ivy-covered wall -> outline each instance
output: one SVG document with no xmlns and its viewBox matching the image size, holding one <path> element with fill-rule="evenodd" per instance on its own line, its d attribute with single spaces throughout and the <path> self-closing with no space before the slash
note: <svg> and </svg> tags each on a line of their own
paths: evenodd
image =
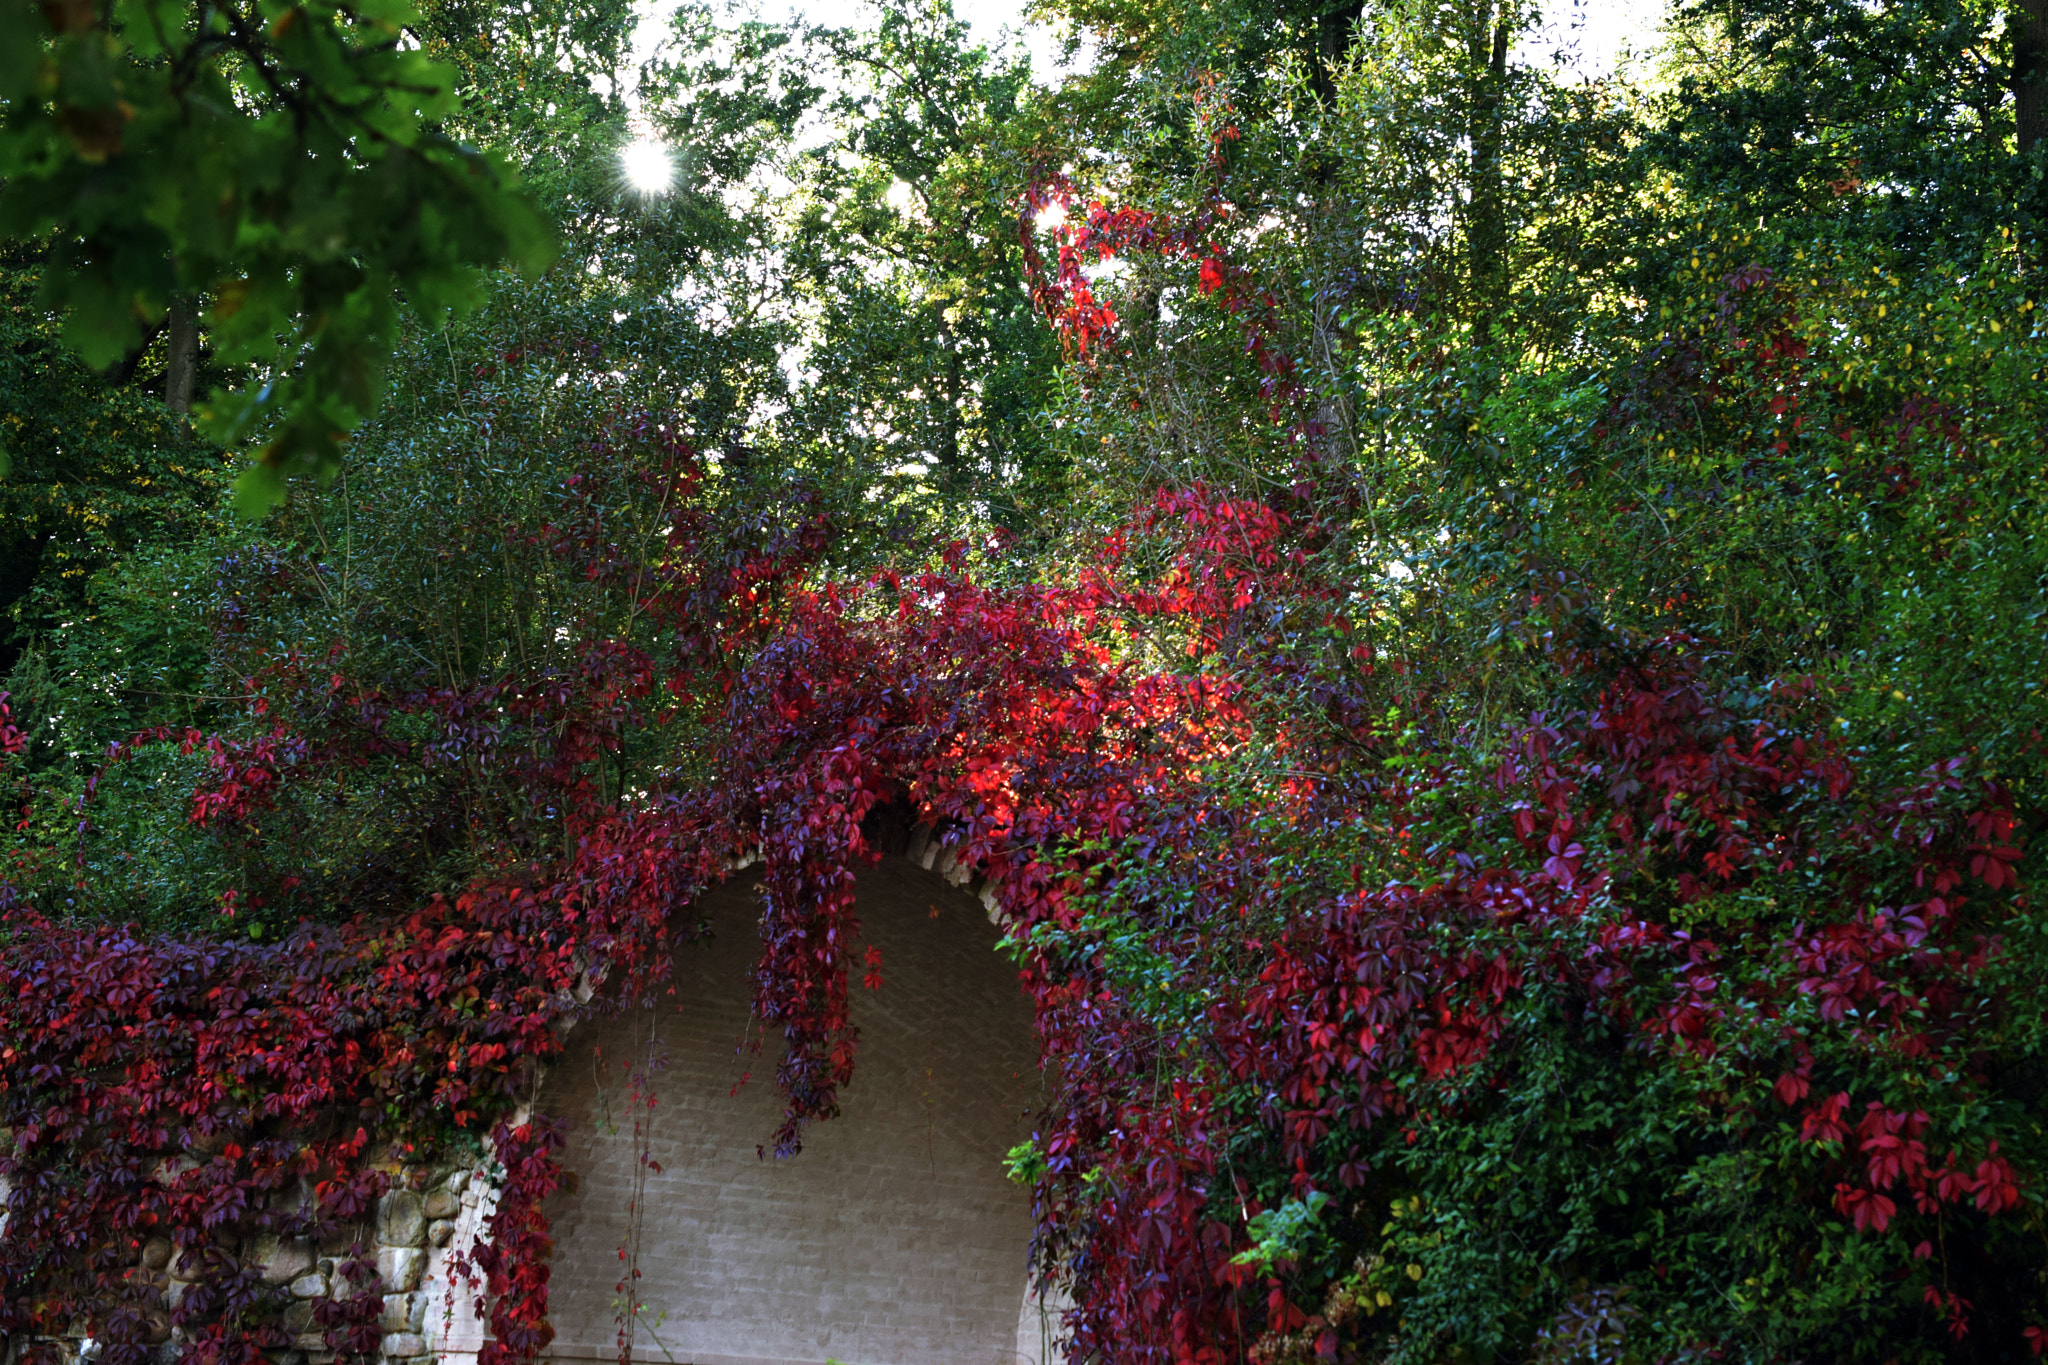
<svg viewBox="0 0 2048 1365">
<path fill-rule="evenodd" d="M 564 1124 L 569 1182 L 543 1205 L 555 1242 L 548 1280 L 551 1360 L 661 1359 L 698 1365 L 819 1365 L 830 1360 L 902 1365 L 1051 1362 L 1059 1307 L 1038 1303 L 1026 1284 L 1032 1226 L 1028 1198 L 1003 1165 L 1044 1100 L 1029 1003 L 1000 944 L 996 894 L 921 829 L 885 835 L 892 854 L 857 879 L 866 980 L 852 1007 L 864 1061 L 835 1121 L 813 1128 L 800 1154 L 779 1160 L 767 1148 L 785 1109 L 772 1077 L 781 1042 L 751 1020 L 761 887 L 746 869 L 702 895 L 685 915 L 705 932 L 680 937 L 669 992 L 648 1006 L 588 1020 L 574 1028 L 515 1127 L 537 1110 Z M 223 1312 L 272 1312 L 286 1336 L 260 1365 L 332 1365 L 328 1327 L 364 1317 L 356 1301 L 376 1296 L 376 1359 L 396 1365 L 473 1364 L 487 1337 L 476 1310 L 474 1254 L 497 1204 L 502 1171 L 492 1160 L 411 1164 L 395 1158 L 372 1166 L 389 1188 L 356 1218 L 317 1240 L 235 1230 L 314 1217 L 314 1186 L 299 1182 L 198 1248 L 179 1252 L 168 1235 L 133 1241 L 125 1281 L 144 1292 L 147 1338 L 166 1365 L 195 1344 L 173 1315 L 204 1323 Z M 87 1365 L 102 1353 L 82 1319 L 67 1337 L 20 1337 L 3 1356 L 15 1365 L 35 1346 L 47 1365 Z M 156 1173 L 167 1184 L 225 1153 L 232 1139 L 215 1135 Z"/>
<path fill-rule="evenodd" d="M 381 1300 L 375 1322 L 380 1360 L 421 1364 L 428 1361 L 474 1355 L 483 1341 L 464 1267 L 497 1196 L 489 1163 L 428 1166 L 391 1161 L 381 1168 L 391 1187 L 362 1217 L 318 1239 L 239 1234 L 229 1227 L 195 1247 L 180 1250 L 169 1235 L 127 1239 L 125 1282 L 141 1291 L 143 1334 L 160 1361 L 176 1360 L 193 1345 L 194 1334 L 173 1320 L 182 1305 L 204 1321 L 219 1312 L 271 1308 L 290 1340 L 262 1357 L 271 1365 L 327 1365 L 336 1358 L 323 1325 L 338 1320 L 337 1308 L 370 1295 Z M 30 1358 L 88 1365 L 104 1351 L 82 1318 L 63 1337 L 21 1335 L 7 1342 L 0 1356 L 8 1365 Z M 315 1204 L 310 1184 L 281 1191 L 266 1202 L 278 1213 L 308 1215 Z M 195 1142 L 193 1155 L 154 1174 L 165 1184 L 182 1171 L 196 1169 L 228 1142 L 217 1139 Z"/>
<path fill-rule="evenodd" d="M 544 1206 L 557 1243 L 549 1300 L 555 1360 L 618 1360 L 627 1323 L 635 1360 L 704 1362 L 876 1362 L 880 1365 L 1009 1365 L 1046 1358 L 1038 1314 L 1020 1324 L 1032 1227 L 1027 1192 L 1004 1175 L 1004 1154 L 1030 1134 L 1030 1115 L 1042 1102 L 1030 1008 L 983 904 L 935 872 L 893 856 L 858 877 L 861 952 L 878 991 L 857 987 L 852 1007 L 862 1061 L 833 1121 L 814 1126 L 795 1157 L 762 1154 L 785 1105 L 772 1080 L 781 1041 L 748 1021 L 760 904 L 754 876 L 744 871 L 697 902 L 711 935 L 677 949 L 674 994 L 645 1008 L 580 1026 L 541 1089 L 537 1107 L 568 1123 L 564 1162 L 577 1181 Z"/>
</svg>

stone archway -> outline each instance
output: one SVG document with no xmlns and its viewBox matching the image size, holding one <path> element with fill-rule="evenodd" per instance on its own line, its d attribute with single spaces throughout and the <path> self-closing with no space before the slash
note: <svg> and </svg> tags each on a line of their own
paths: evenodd
<svg viewBox="0 0 2048 1365">
<path fill-rule="evenodd" d="M 1026 1293 L 1027 1197 L 1002 1171 L 1003 1153 L 1027 1135 L 1040 1090 L 1029 1010 L 982 902 L 917 864 L 893 857 L 860 875 L 856 895 L 865 940 L 881 950 L 882 990 L 853 990 L 862 1049 L 838 1119 L 807 1129 L 803 1153 L 785 1162 L 756 1155 L 782 1113 L 772 1076 L 779 1035 L 745 1056 L 758 910 L 754 876 L 743 871 L 699 902 L 713 934 L 677 950 L 676 998 L 579 1028 L 546 1082 L 537 1107 L 570 1123 L 566 1162 L 579 1184 L 548 1207 L 557 1243 L 550 1294 L 556 1361 L 617 1360 L 623 1247 L 637 1231 L 640 1311 L 632 1351 L 637 1360 L 694 1365 L 1010 1365 L 1048 1359 L 1042 1315 Z M 642 1139 L 634 1134 L 627 1071 L 650 1053 L 657 1102 Z"/>
</svg>

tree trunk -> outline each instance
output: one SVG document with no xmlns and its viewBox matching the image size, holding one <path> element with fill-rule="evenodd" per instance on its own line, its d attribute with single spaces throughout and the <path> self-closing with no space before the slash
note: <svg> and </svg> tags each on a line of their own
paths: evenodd
<svg viewBox="0 0 2048 1365">
<path fill-rule="evenodd" d="M 938 448 L 935 454 L 942 484 L 950 488 L 965 488 L 969 473 L 964 469 L 960 444 L 960 410 L 964 385 L 959 345 L 951 327 L 942 321 L 938 329 L 938 340 L 945 357 L 943 368 L 934 378 L 939 392 L 936 396 L 942 407 L 939 417 Z"/>
<path fill-rule="evenodd" d="M 189 414 L 192 404 L 197 365 L 198 333 L 196 305 L 189 295 L 174 296 L 169 309 L 168 328 L 168 355 L 165 384 L 165 402 L 172 411 L 181 414 Z"/>
<path fill-rule="evenodd" d="M 2048 0 L 2017 0 L 2010 21 L 2013 27 L 2012 75 L 2018 152 L 2023 157 L 2028 156 L 2048 132 Z"/>
<path fill-rule="evenodd" d="M 1501 161 L 1504 149 L 1503 110 L 1510 31 L 1509 0 L 1499 0 L 1498 11 L 1490 4 L 1481 11 L 1468 34 L 1470 85 L 1468 136 L 1472 152 L 1468 241 L 1471 304 L 1476 317 L 1494 316 L 1507 299 L 1506 214 L 1503 193 Z"/>
<path fill-rule="evenodd" d="M 2017 152 L 2024 160 L 2037 152 L 2048 132 L 2048 0 L 2016 0 L 2007 21 L 2012 34 L 2012 77 Z M 2037 181 L 2031 195 L 2036 212 L 2035 233 L 2042 233 L 2044 187 Z M 2037 266 L 2048 271 L 2048 242 L 2038 243 Z"/>
<path fill-rule="evenodd" d="M 1313 43 L 1308 46 L 1308 72 L 1312 91 L 1325 107 L 1332 106 L 1335 98 L 1334 72 L 1348 54 L 1356 30 L 1364 9 L 1363 0 L 1340 0 L 1314 17 Z"/>
</svg>

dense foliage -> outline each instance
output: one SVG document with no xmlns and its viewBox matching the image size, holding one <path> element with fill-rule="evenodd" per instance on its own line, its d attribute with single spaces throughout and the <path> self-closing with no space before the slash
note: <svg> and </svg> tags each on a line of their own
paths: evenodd
<svg viewBox="0 0 2048 1365">
<path fill-rule="evenodd" d="M 436 127 L 454 108 L 453 80 L 404 35 L 405 6 L 192 5 L 42 6 L 14 0 L 0 9 L 0 233 L 49 243 L 38 301 L 65 316 L 64 336 L 89 364 L 108 367 L 144 340 L 143 327 L 193 331 L 191 293 L 209 294 L 213 346 L 227 360 L 259 367 L 261 383 L 216 395 L 207 416 L 215 438 L 230 444 L 260 430 L 263 452 L 241 483 L 244 505 L 261 511 L 277 498 L 282 474 L 332 471 L 340 443 L 376 406 L 401 298 L 430 323 L 474 301 L 478 269 L 510 258 L 538 268 L 549 256 L 544 227 L 494 159 L 452 140 Z"/>
<path fill-rule="evenodd" d="M 749 856 L 765 873 L 757 1018 L 781 1029 L 786 1154 L 861 1065 L 847 997 L 860 931 L 852 878 L 889 820 L 925 821 L 992 881 L 1059 1090 L 1010 1164 L 1034 1200 L 1037 1270 L 1067 1294 L 1073 1362 L 2024 1360 L 2048 1347 L 2048 1059 L 2038 855 L 2048 771 L 2048 328 L 2041 320 L 2048 15 L 2027 4 L 1677 4 L 1635 75 L 1587 81 L 1527 54 L 1536 13 L 1504 3 L 1265 6 L 1090 0 L 1051 8 L 1095 45 L 1093 65 L 1054 84 L 978 46 L 942 3 L 890 5 L 871 31 L 805 31 L 683 6 L 634 72 L 628 6 L 445 6 L 417 15 L 283 10 L 220 58 L 254 61 L 304 27 L 385 99 L 381 62 L 436 61 L 416 155 L 515 164 L 564 251 L 537 282 L 492 276 L 460 321 L 365 306 L 339 354 L 391 383 L 330 425 L 355 437 L 259 525 L 222 504 L 237 467 L 298 468 L 266 437 L 213 445 L 144 388 L 176 355 L 61 347 L 90 223 L 10 219 L 5 284 L 6 785 L 0 1330 L 42 1338 L 88 1322 L 108 1365 L 137 1363 L 170 1330 L 194 1358 L 246 1360 L 284 1343 L 276 1297 L 220 1249 L 235 1235 L 335 1236 L 381 1192 L 380 1150 L 486 1150 L 506 1175 L 480 1277 L 501 1362 L 546 1346 L 545 1196 L 562 1177 L 551 1127 L 518 1107 L 568 1023 L 654 992 L 695 893 Z M 134 36 L 147 16 L 56 9 L 6 117 L 58 149 L 37 174 L 68 185 L 175 115 L 181 87 Z M 226 387 L 271 375 L 220 315 L 232 271 L 315 283 L 267 228 L 191 257 L 139 208 L 147 269 L 217 293 L 196 363 Z M 155 94 L 115 125 L 70 92 L 88 45 Z M 171 1306 L 127 1274 L 138 1239 L 165 1230 L 203 1286 Z M 651 199 L 616 181 L 609 158 L 637 129 L 669 139 L 676 183 Z M 330 244 L 388 302 L 383 249 L 428 197 Z M 293 166 L 367 192 L 390 168 L 313 149 Z M 370 1317 L 339 1303 L 322 1326 L 336 1349 L 370 1350 Z M 284 334 L 321 316 L 309 294 L 262 324 Z M 509 236 L 449 248 L 448 267 L 508 250 Z M 287 126 L 245 99 L 252 138 Z"/>
</svg>

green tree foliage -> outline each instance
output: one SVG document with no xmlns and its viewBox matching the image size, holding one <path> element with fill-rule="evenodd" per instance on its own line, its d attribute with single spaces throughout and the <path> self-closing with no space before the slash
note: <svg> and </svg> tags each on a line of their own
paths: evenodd
<svg viewBox="0 0 2048 1365">
<path fill-rule="evenodd" d="M 0 269 L 0 425 L 16 459 L 0 486 L 0 668 L 12 668 L 22 643 L 82 607 L 81 591 L 99 570 L 135 547 L 178 542 L 190 533 L 214 500 L 222 477 L 218 451 L 191 437 L 145 380 L 161 377 L 144 372 L 131 383 L 111 383 L 62 346 L 51 317 L 37 300 L 44 263 L 18 255 Z"/>
<path fill-rule="evenodd" d="M 109 370 L 92 370 L 57 340 L 63 319 L 36 287 L 48 247 L 25 243 L 13 274 L 5 396 L 19 459 L 7 482 L 10 704 L 28 726 L 30 779 L 10 845 L 45 908 L 172 927 L 212 924 L 232 891 L 246 931 L 389 906 L 457 884 L 478 864 L 560 836 L 559 812 L 449 807 L 450 775 L 385 763 L 340 792 L 288 792 L 261 839 L 217 838 L 187 821 L 187 795 L 204 759 L 180 753 L 177 736 L 109 765 L 107 747 L 153 727 L 265 730 L 320 713 L 295 692 L 318 656 L 386 698 L 574 672 L 581 640 L 623 631 L 616 603 L 559 560 L 545 531 L 596 432 L 647 415 L 712 450 L 742 442 L 753 414 L 785 391 L 776 356 L 790 329 L 763 299 L 736 317 L 735 292 L 749 280 L 748 242 L 770 232 L 770 211 L 745 189 L 774 164 L 816 92 L 779 59 L 789 35 L 757 25 L 721 26 L 701 9 L 677 14 L 671 41 L 641 73 L 618 73 L 631 11 L 578 8 L 427 12 L 418 22 L 423 44 L 463 77 L 447 126 L 517 169 L 570 250 L 539 280 L 484 276 L 477 307 L 451 325 L 399 318 L 390 333 L 388 397 L 358 430 L 328 492 L 311 476 L 261 529 L 223 513 L 232 460 L 193 433 L 160 399 L 164 341 Z M 639 83 L 647 120 L 708 149 L 669 196 L 648 199 L 622 183 L 617 152 L 631 137 L 620 81 Z M 622 524 L 657 515 L 633 479 L 599 468 L 590 475 L 613 482 Z M 203 373 L 235 375 L 217 362 L 211 327 L 201 331 Z M 91 822 L 71 820 L 87 788 L 96 792 Z M 652 754 L 635 752 L 634 781 L 650 781 Z"/>
<path fill-rule="evenodd" d="M 1542 64 L 1494 63 L 1489 24 L 1535 17 L 1461 6 L 1369 6 L 1352 20 L 1364 40 L 1325 86 L 1301 55 L 1217 8 L 1066 7 L 1106 42 L 1112 63 L 1064 97 L 1095 157 L 1080 195 L 1202 224 L 1202 251 L 1138 253 L 1096 283 L 1120 323 L 1061 409 L 1088 477 L 1134 491 L 1206 479 L 1320 520 L 1329 572 L 1348 592 L 1341 635 L 1309 611 L 1271 621 L 1303 671 L 1270 684 L 1273 717 L 1327 717 L 1331 744 L 1353 743 L 1360 767 L 1453 764 L 1485 786 L 1507 729 L 1584 703 L 1552 670 L 1560 646 L 1632 650 L 1676 627 L 1706 636 L 1718 682 L 1759 696 L 1772 679 L 1811 678 L 1830 700 L 1828 725 L 1874 790 L 1910 783 L 1950 754 L 2013 788 L 2030 829 L 2042 830 L 2048 552 L 2040 455 L 2048 329 L 2040 320 L 2039 145 L 2023 141 L 2028 8 L 1815 5 L 1677 7 L 1651 82 L 1583 84 Z M 1678 1358 L 1704 1341 L 1743 1359 L 2021 1359 L 2020 1316 L 2042 1311 L 2040 1269 L 2020 1230 L 1952 1230 L 1953 1282 L 1999 1342 L 1977 1346 L 1937 1302 L 1891 1292 L 1909 1247 L 1878 1245 L 1834 1209 L 1788 1200 L 1810 1148 L 1700 1118 L 1700 1092 L 1588 1027 L 1575 1000 L 1531 992 L 1500 1071 L 1410 1095 L 1426 1123 L 1321 1141 L 1308 1205 L 1269 1128 L 1231 1152 L 1264 1210 L 1246 1231 L 1314 1321 L 1295 1331 L 1277 1307 L 1259 1359 Z M 1263 816 L 1301 754 L 1279 746 L 1233 777 L 1284 886 L 1213 885 L 1247 827 L 1226 820 L 1211 862 L 1118 861 L 1120 889 L 1074 938 L 1076 970 L 1150 1021 L 1161 1055 L 1194 1057 L 1217 1042 L 1200 1003 L 1265 959 L 1203 916 L 1210 896 L 1273 906 L 1243 937 L 1277 935 L 1346 888 L 1425 879 L 1402 850 L 1472 848 L 1468 807 L 1392 849 L 1369 819 L 1344 836 Z M 2019 1115 L 2038 1098 L 2031 1031 L 1987 1065 L 1969 1113 Z M 1771 910 L 1822 923 L 1848 912 L 1839 888 L 1782 885 Z M 1298 383 L 1281 406 L 1243 352 L 1254 331 L 1286 351 Z M 1688 924 L 1675 888 L 1636 886 L 1616 898 Z M 1206 272 L 1205 253 L 1275 303 L 1260 316 Z M 2039 940 L 2030 910 L 2009 921 L 2015 973 Z M 1237 61 L 1184 62 L 1177 34 Z M 1273 1102 L 1247 1086 L 1239 1113 Z M 1218 672 L 1248 677 L 1226 648 Z"/>
<path fill-rule="evenodd" d="M 1728 1060 L 1782 1045 L 1737 1025 L 1682 1067 L 1554 978 L 1501 996 L 1501 1041 L 1480 1066 L 1400 1074 L 1404 1120 L 1287 1145 L 1273 1097 L 1220 1061 L 1234 1023 L 1215 1014 L 1333 905 L 1440 890 L 1446 853 L 1534 877 L 1502 774 L 1630 668 L 1671 665 L 1716 706 L 1698 764 L 1762 731 L 1825 743 L 1855 777 L 1843 794 L 1773 788 L 1742 819 L 1907 830 L 1961 808 L 1960 784 L 2010 793 L 2023 844 L 2048 830 L 2048 474 L 2042 115 L 2048 27 L 2038 0 L 1675 4 L 1652 66 L 1592 82 L 1529 52 L 1539 10 L 1495 1 L 1252 4 L 1079 0 L 1046 6 L 1101 58 L 1056 86 L 971 38 L 943 0 L 885 5 L 869 29 L 823 32 L 685 4 L 630 71 L 631 6 L 475 2 L 386 10 L 20 9 L 7 57 L 0 391 L 15 471 L 0 488 L 12 703 L 29 733 L 5 844 L 16 888 L 48 914 L 272 937 L 298 920 L 395 910 L 574 843 L 562 811 L 490 776 L 494 756 L 542 743 L 513 702 L 585 686 L 611 641 L 710 678 L 773 636 L 774 601 L 716 642 L 692 636 L 627 580 L 685 535 L 660 462 L 686 445 L 706 455 L 689 528 L 736 575 L 803 553 L 819 577 L 973 562 L 992 580 L 1067 582 L 1084 545 L 1194 592 L 1145 509 L 1163 489 L 1287 531 L 1306 594 L 1248 588 L 1222 627 L 1140 612 L 1098 635 L 1116 662 L 1204 675 L 1251 717 L 1234 749 L 1196 764 L 1203 809 L 1144 813 L 1196 839 L 1073 849 L 1095 878 L 1075 919 L 1033 943 L 1110 1001 L 1132 1051 L 1157 1065 L 1118 1096 L 1137 1114 L 1175 1077 L 1215 1088 L 1229 1198 L 1202 1213 L 1273 1306 L 1228 1360 L 2019 1360 L 2025 1325 L 2044 1326 L 2039 1189 L 1996 1218 L 1950 1200 L 1925 1253 L 1846 1203 L 1850 1134 L 1799 1135 L 1788 1101 Z M 1616 874 L 1546 951 L 1589 954 L 1609 912 L 1719 944 L 1726 986 L 1814 1022 L 1781 945 L 1907 901 L 1908 855 L 1823 857 L 1705 896 L 1588 809 L 1581 852 Z M 1834 1034 L 1817 1066 L 1844 1093 L 2040 1156 L 2039 912 L 1989 885 L 1981 985 L 2001 1024 L 1951 1075 Z M 202 752 L 181 747 L 186 725 L 257 746 L 278 730 L 331 734 L 343 685 L 395 742 L 331 782 L 296 781 L 231 836 L 187 818 Z M 683 798 L 709 779 L 728 735 L 691 701 L 634 702 L 619 739 L 569 775 L 618 808 Z M 245 445 L 281 475 L 312 474 L 262 527 L 229 519 L 217 501 Z M 217 397 L 203 442 L 173 411 L 178 298 L 206 301 L 191 357 Z M 673 189 L 640 195 L 620 180 L 618 149 L 647 136 L 671 149 Z M 1508 927 L 1444 923 L 1429 950 L 1538 951 Z M 474 271 L 553 235 L 563 258 L 533 280 Z M 1119 1192 L 1080 1178 L 1052 1191 L 1082 1233 Z M 1973 1313 L 1919 1294 L 1937 1260 Z M 1020 1176 L 1052 1181 L 1047 1152 L 1022 1149 Z"/>
<path fill-rule="evenodd" d="M 1739 222 L 1753 215 L 1828 220 L 1926 262 L 1973 254 L 1987 235 L 2004 225 L 2038 236 L 2043 210 L 2040 114 L 2034 110 L 2048 62 L 2025 38 L 2040 14 L 2025 4 L 1919 2 L 1866 7 L 1819 3 L 1753 5 L 1715 2 L 1680 7 L 1669 34 L 1673 93 L 1647 140 L 1650 156 L 1677 176 L 1693 197 L 1717 203 Z"/>
<path fill-rule="evenodd" d="M 451 139 L 437 126 L 456 109 L 451 76 L 406 35 L 407 8 L 158 3 L 34 6 L 15 0 L 0 9 L 0 179 L 0 234 L 51 243 L 40 301 L 65 314 L 64 338 L 94 368 L 115 364 L 153 327 L 203 294 L 215 351 L 223 362 L 255 368 L 241 388 L 215 394 L 205 410 L 208 432 L 225 444 L 260 437 L 263 450 L 241 484 L 245 510 L 269 507 L 289 473 L 332 475 L 347 435 L 376 409 L 403 302 L 430 324 L 476 301 L 480 269 L 508 259 L 533 269 L 550 255 L 548 232 L 497 160 Z"/>
<path fill-rule="evenodd" d="M 804 335 L 802 395 L 785 426 L 796 441 L 823 443 L 834 461 L 878 476 L 927 481 L 955 500 L 981 499 L 1014 525 L 1020 509 L 1056 490 L 1057 463 L 1039 416 L 1049 401 L 1056 350 L 1025 292 L 1018 229 L 1018 188 L 1027 175 L 1031 150 L 1017 137 L 1030 85 L 1027 64 L 969 43 L 967 26 L 940 0 L 886 11 L 873 32 L 816 32 L 810 41 L 829 62 L 836 93 L 827 109 L 830 133 L 796 162 L 802 198 L 784 229 L 791 282 L 810 323 Z"/>
</svg>

